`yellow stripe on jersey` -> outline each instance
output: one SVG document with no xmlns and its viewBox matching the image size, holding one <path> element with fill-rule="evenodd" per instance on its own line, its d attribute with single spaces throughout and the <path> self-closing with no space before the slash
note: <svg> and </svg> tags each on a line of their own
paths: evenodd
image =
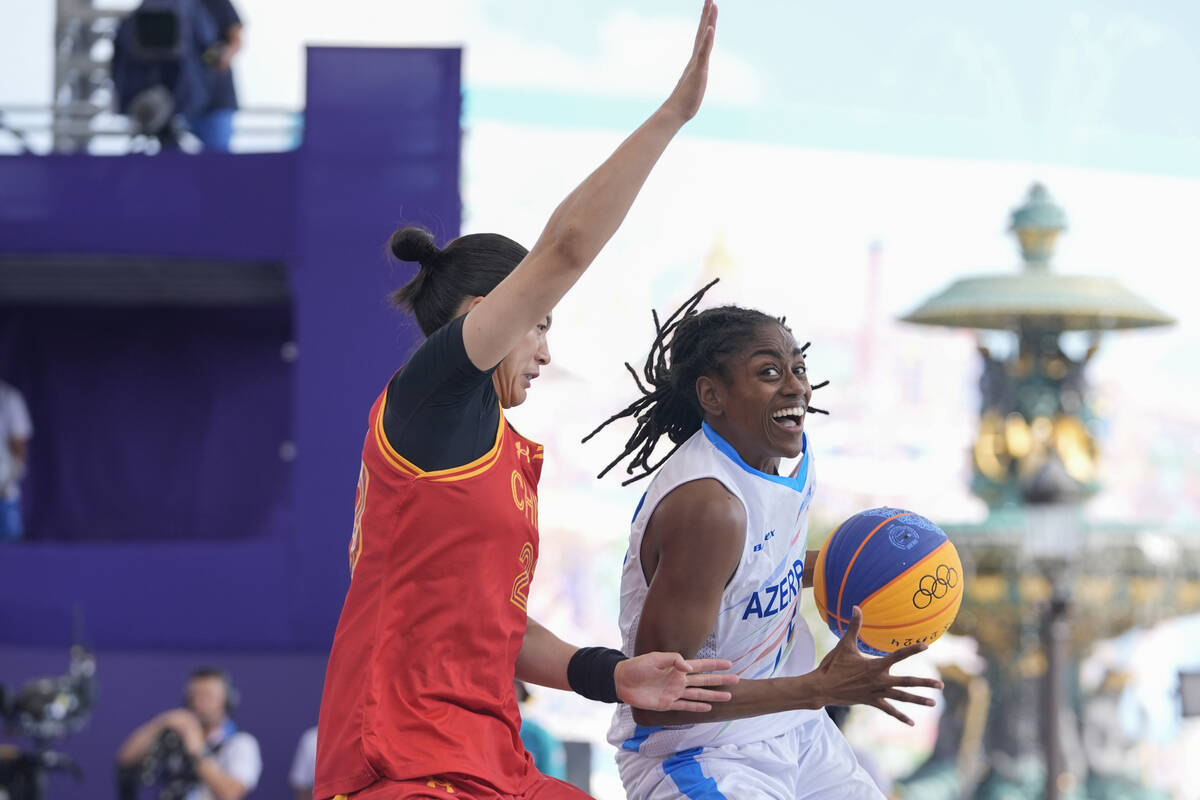
<svg viewBox="0 0 1200 800">
<path fill-rule="evenodd" d="M 400 472 L 414 478 L 445 482 L 457 481 L 472 477 L 486 471 L 498 459 L 506 423 L 503 411 L 500 412 L 497 431 L 493 446 L 488 452 L 467 464 L 461 466 L 439 470 L 429 471 L 422 470 L 399 454 L 387 439 L 383 426 L 384 412 L 387 400 L 385 395 L 372 426 L 377 446 L 387 461 Z"/>
<path fill-rule="evenodd" d="M 369 485 L 369 473 L 364 462 L 360 467 L 360 477 L 357 492 L 356 503 L 349 558 L 351 575 L 352 576 L 363 547 L 362 524 L 362 518 L 365 510 Z"/>
</svg>

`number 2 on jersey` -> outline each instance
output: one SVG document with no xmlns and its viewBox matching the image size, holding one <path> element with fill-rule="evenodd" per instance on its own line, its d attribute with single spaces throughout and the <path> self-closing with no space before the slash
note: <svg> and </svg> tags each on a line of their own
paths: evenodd
<svg viewBox="0 0 1200 800">
<path fill-rule="evenodd" d="M 522 548 L 518 558 L 523 570 L 515 578 L 510 597 L 510 601 L 523 611 L 527 611 L 527 603 L 528 587 L 532 580 L 535 563 L 532 543 L 526 542 Z"/>
</svg>

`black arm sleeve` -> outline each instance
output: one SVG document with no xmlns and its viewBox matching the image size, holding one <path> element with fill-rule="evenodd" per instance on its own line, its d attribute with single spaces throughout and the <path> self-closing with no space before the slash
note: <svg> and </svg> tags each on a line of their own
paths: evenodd
<svg viewBox="0 0 1200 800">
<path fill-rule="evenodd" d="M 499 401 L 491 379 L 492 370 L 481 371 L 472 364 L 466 352 L 462 332 L 464 316 L 454 320 L 428 337 L 417 349 L 407 364 L 394 375 L 388 386 L 383 418 L 384 430 L 390 444 L 397 452 L 420 469 L 428 471 L 452 468 L 468 464 L 488 452 L 494 444 L 500 419 Z"/>
</svg>

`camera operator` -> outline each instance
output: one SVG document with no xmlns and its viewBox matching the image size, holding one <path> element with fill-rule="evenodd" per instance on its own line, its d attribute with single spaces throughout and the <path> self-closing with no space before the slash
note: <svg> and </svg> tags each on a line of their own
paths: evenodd
<svg viewBox="0 0 1200 800">
<path fill-rule="evenodd" d="M 188 129 L 208 151 L 229 152 L 232 133 L 232 118 L 238 105 L 231 66 L 242 45 L 242 22 L 231 0 L 145 0 L 120 23 L 116 32 L 111 69 L 118 111 L 131 117 L 138 132 L 156 137 L 164 148 L 176 149 L 182 146 L 181 132 Z"/>
<path fill-rule="evenodd" d="M 0 720 L 11 733 L 33 740 L 31 745 L 23 747 L 0 744 L 0 799 L 5 800 L 45 800 L 48 774 L 66 772 L 82 780 L 83 774 L 77 762 L 68 754 L 51 749 L 52 742 L 82 729 L 90 718 L 95 698 L 95 658 L 79 644 L 70 649 L 70 663 L 66 675 L 33 678 L 16 691 L 0 682 Z"/>
<path fill-rule="evenodd" d="M 186 684 L 185 707 L 164 712 L 137 728 L 120 747 L 117 755 L 118 769 L 124 771 L 135 770 L 151 757 L 160 743 L 173 732 L 181 740 L 197 784 L 186 793 L 186 800 L 239 800 L 256 787 L 262 767 L 258 742 L 251 734 L 238 730 L 231 717 L 237 703 L 237 695 L 227 674 L 220 669 L 200 668 L 191 673 Z"/>
</svg>

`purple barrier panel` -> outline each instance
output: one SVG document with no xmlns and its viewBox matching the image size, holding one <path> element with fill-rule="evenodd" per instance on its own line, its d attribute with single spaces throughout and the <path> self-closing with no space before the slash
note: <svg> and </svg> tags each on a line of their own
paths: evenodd
<svg viewBox="0 0 1200 800">
<path fill-rule="evenodd" d="M 0 253 L 134 253 L 238 260 L 281 259 L 291 241 L 295 152 L 276 154 L 190 156 L 176 153 L 147 156 L 98 157 L 70 155 L 0 157 Z"/>
<path fill-rule="evenodd" d="M 288 564 L 279 555 L 280 543 L 272 539 L 215 545 L 210 543 L 144 545 L 25 544 L 0 548 L 0 648 L 21 644 L 65 647 L 70 640 L 75 613 L 82 614 L 89 640 L 102 646 L 164 648 L 187 646 L 214 649 L 286 649 L 295 645 L 284 624 L 288 618 L 287 599 L 281 588 L 288 584 Z"/>
<path fill-rule="evenodd" d="M 280 451 L 291 437 L 293 392 L 290 367 L 279 354 L 291 335 L 290 312 L 285 308 L 142 308 L 36 307 L 11 310 L 0 318 L 0 358 L 6 380 L 19 387 L 34 413 L 35 443 L 31 450 L 30 476 L 23 486 L 23 504 L 30 537 L 39 541 L 183 541 L 240 539 L 291 534 L 292 516 L 290 468 Z"/>
<path fill-rule="evenodd" d="M 406 269 L 389 269 L 385 255 L 387 237 L 400 224 L 416 221 L 430 225 L 441 239 L 456 236 L 460 225 L 459 169 L 460 50 L 308 49 L 308 119 L 305 142 L 299 153 L 293 283 L 296 299 L 297 367 L 295 494 L 300 525 L 290 572 L 293 628 L 307 636 L 324 629 L 327 647 L 348 585 L 347 555 L 358 469 L 370 405 L 419 340 L 419 331 L 388 304 L 387 294 L 411 276 Z"/>
<path fill-rule="evenodd" d="M 291 369 L 296 460 L 289 466 L 294 507 L 282 502 L 250 524 L 258 529 L 242 541 L 118 546 L 26 544 L 0 549 L 0 644 L 66 644 L 71 609 L 79 607 L 87 617 L 89 634 L 100 647 L 327 650 L 348 582 L 346 557 L 358 464 L 370 403 L 418 340 L 416 330 L 387 305 L 386 294 L 408 276 L 385 265 L 384 244 L 392 229 L 403 222 L 424 221 L 444 240 L 459 230 L 459 51 L 313 48 L 309 50 L 306 142 L 298 152 L 271 156 L 45 157 L 0 158 L 0 253 L 74 253 L 160 255 L 227 260 L 282 259 L 287 265 L 293 301 L 292 323 L 299 354 Z M 255 484 L 254 460 L 234 456 L 218 482 Z M 242 407 L 241 416 L 271 413 Z"/>
</svg>

